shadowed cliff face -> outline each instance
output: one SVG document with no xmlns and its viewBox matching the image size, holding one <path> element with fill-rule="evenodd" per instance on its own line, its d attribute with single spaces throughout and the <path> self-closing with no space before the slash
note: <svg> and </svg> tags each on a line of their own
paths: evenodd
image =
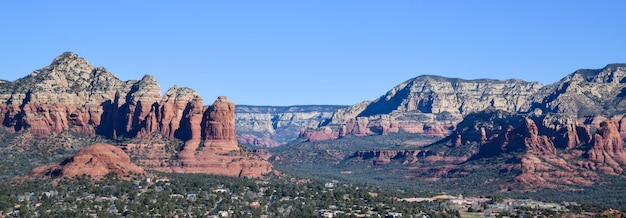
<svg viewBox="0 0 626 218">
<path fill-rule="evenodd" d="M 159 133 L 168 137 L 186 141 L 183 151 L 190 151 L 193 158 L 197 149 L 207 148 L 203 153 L 225 153 L 238 150 L 234 120 L 234 104 L 224 96 L 220 96 L 211 107 L 203 108 L 203 98 L 190 88 L 172 87 L 162 97 L 159 85 L 153 76 L 147 75 L 140 80 L 122 81 L 103 68 L 94 68 L 89 62 L 73 53 L 67 52 L 56 58 L 50 65 L 14 82 L 0 81 L 0 122 L 8 131 L 13 132 L 25 130 L 39 137 L 45 137 L 66 131 L 103 136 L 110 138 L 148 138 L 154 133 Z M 270 172 L 272 168 L 269 162 L 258 160 L 252 164 L 245 162 L 252 159 L 233 153 L 229 166 L 219 166 L 221 170 L 227 169 L 239 172 L 235 175 L 245 176 L 249 174 L 256 176 Z M 200 173 L 213 173 L 212 167 L 203 166 L 207 169 L 193 171 Z M 264 167 L 251 170 L 254 164 Z"/>
</svg>

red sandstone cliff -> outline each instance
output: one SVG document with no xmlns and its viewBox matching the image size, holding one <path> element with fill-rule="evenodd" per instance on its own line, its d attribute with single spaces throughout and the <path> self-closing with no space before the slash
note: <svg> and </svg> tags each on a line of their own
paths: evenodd
<svg viewBox="0 0 626 218">
<path fill-rule="evenodd" d="M 235 130 L 234 115 L 235 105 L 224 96 L 219 96 L 215 102 L 205 110 L 204 115 L 198 114 L 191 117 L 192 122 L 202 126 L 203 131 L 201 136 L 199 132 L 193 131 L 191 139 L 186 142 L 182 150 L 178 155 L 179 165 L 172 167 L 172 171 L 182 173 L 206 173 L 230 176 L 237 176 L 241 177 L 246 176 L 258 177 L 273 171 L 272 165 L 265 160 L 255 155 L 246 155 L 239 152 Z"/>
<path fill-rule="evenodd" d="M 626 164 L 626 151 L 623 146 L 623 141 L 618 130 L 617 121 L 609 119 L 601 122 L 593 138 L 591 147 L 586 153 L 590 160 L 582 166 L 595 170 L 596 169 L 608 174 L 621 174 Z"/>
<path fill-rule="evenodd" d="M 201 97 L 193 89 L 176 87 L 170 88 L 162 98 L 160 88 L 154 76 L 146 75 L 140 80 L 122 81 L 103 68 L 96 68 L 84 59 L 71 52 L 67 52 L 56 58 L 50 65 L 14 82 L 0 82 L 0 118 L 1 126 L 11 132 L 20 131 L 28 131 L 37 136 L 44 137 L 70 130 L 75 132 L 114 138 L 122 136 L 126 138 L 150 138 L 156 132 L 170 138 L 185 141 L 182 151 L 178 155 L 182 163 L 172 167 L 181 172 L 210 173 L 229 175 L 251 175 L 256 177 L 273 170 L 270 163 L 253 156 L 238 152 L 234 120 L 234 104 L 224 96 L 220 96 L 213 105 L 205 108 Z M 173 171 L 166 167 L 159 167 L 160 170 Z M 158 159 L 163 159 L 164 153 Z"/>
</svg>

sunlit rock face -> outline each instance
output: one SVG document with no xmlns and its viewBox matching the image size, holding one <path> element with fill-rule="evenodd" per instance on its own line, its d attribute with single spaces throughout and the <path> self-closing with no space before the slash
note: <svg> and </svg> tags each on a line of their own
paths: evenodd
<svg viewBox="0 0 626 218">
<path fill-rule="evenodd" d="M 331 119 L 319 128 L 310 128 L 300 133 L 300 138 L 313 141 L 342 137 L 349 134 L 359 136 L 385 134 L 401 131 L 429 136 L 442 138 L 450 134 L 455 125 L 461 121 L 464 116 L 470 113 L 487 109 L 497 109 L 512 112 L 526 111 L 530 106 L 530 97 L 544 86 L 535 82 L 528 82 L 516 79 L 504 80 L 493 80 L 489 79 L 467 80 L 428 75 L 424 75 L 409 80 L 395 87 L 379 98 L 373 101 L 365 101 L 336 111 Z"/>
<path fill-rule="evenodd" d="M 142 79 L 122 81 L 104 68 L 100 67 L 96 68 L 83 58 L 71 52 L 67 52 L 54 59 L 50 65 L 14 82 L 0 80 L 0 125 L 10 132 L 27 131 L 38 137 L 47 137 L 66 131 L 102 136 L 113 139 L 122 137 L 128 139 L 141 139 L 150 143 L 152 134 L 161 134 L 166 137 L 186 141 L 180 154 L 169 154 L 181 158 L 177 161 L 164 159 L 169 155 L 157 151 L 160 163 L 151 163 L 150 166 L 159 166 L 157 170 L 215 174 L 234 176 L 260 176 L 273 170 L 270 163 L 257 157 L 238 153 L 239 149 L 237 142 L 234 113 L 235 105 L 224 96 L 219 96 L 211 106 L 204 107 L 202 97 L 191 88 L 173 86 L 162 97 L 160 85 L 152 75 L 145 75 Z M 134 146 L 138 149 L 148 149 L 161 146 L 149 145 L 143 146 Z"/>
</svg>

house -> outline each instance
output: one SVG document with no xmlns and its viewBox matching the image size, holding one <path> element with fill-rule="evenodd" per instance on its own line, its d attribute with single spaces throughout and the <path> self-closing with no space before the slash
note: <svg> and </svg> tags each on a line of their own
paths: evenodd
<svg viewBox="0 0 626 218">
<path fill-rule="evenodd" d="M 218 213 L 220 217 L 228 217 L 229 215 L 228 211 L 219 211 Z"/>
<path fill-rule="evenodd" d="M 249 204 L 250 208 L 256 209 L 260 208 L 260 203 L 258 202 L 253 202 Z"/>
<path fill-rule="evenodd" d="M 219 189 L 215 189 L 214 192 L 223 193 L 229 193 L 230 191 L 229 189 L 221 188 Z"/>
<path fill-rule="evenodd" d="M 336 185 L 334 183 L 330 182 L 326 182 L 324 186 L 327 188 L 332 188 Z"/>
<path fill-rule="evenodd" d="M 334 213 L 332 212 L 324 212 L 322 215 L 322 217 L 326 218 L 330 218 L 334 217 Z"/>
</svg>

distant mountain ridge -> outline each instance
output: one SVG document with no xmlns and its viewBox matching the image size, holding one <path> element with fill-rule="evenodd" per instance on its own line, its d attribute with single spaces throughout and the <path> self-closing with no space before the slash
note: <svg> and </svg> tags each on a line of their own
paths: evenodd
<svg viewBox="0 0 626 218">
<path fill-rule="evenodd" d="M 545 86 L 536 82 L 529 82 L 518 79 L 499 80 L 489 79 L 468 80 L 430 75 L 424 75 L 416 77 L 398 85 L 376 100 L 363 102 L 335 112 L 330 120 L 320 124 L 319 128 L 309 128 L 300 135 L 301 139 L 314 141 L 334 139 L 349 135 L 361 136 L 401 131 L 439 137 L 449 135 L 466 114 L 487 109 L 498 109 L 515 113 L 561 113 L 576 117 L 595 116 L 611 116 L 626 113 L 626 79 L 626 64 L 610 64 L 603 68 L 592 70 L 587 69 L 579 70 L 552 84 Z"/>
<path fill-rule="evenodd" d="M 366 101 L 336 111 L 331 119 L 316 129 L 309 129 L 301 134 L 303 142 L 292 145 L 289 149 L 296 149 L 312 146 L 325 148 L 320 151 L 310 148 L 306 154 L 298 153 L 294 156 L 287 150 L 277 150 L 275 163 L 296 169 L 309 169 L 314 167 L 306 164 L 319 164 L 315 160 L 329 160 L 327 171 L 366 176 L 372 175 L 373 179 L 384 177 L 391 180 L 430 181 L 451 188 L 445 184 L 467 184 L 473 187 L 482 186 L 492 187 L 491 191 L 535 191 L 547 188 L 576 190 L 583 189 L 607 178 L 612 181 L 622 181 L 626 164 L 626 150 L 624 146 L 626 129 L 626 64 L 610 64 L 601 69 L 575 71 L 553 84 L 545 85 L 516 79 L 506 80 L 493 80 L 489 79 L 467 80 L 428 75 L 413 78 L 395 87 L 375 101 Z M 376 139 L 400 142 L 384 143 L 386 147 L 378 147 L 374 144 L 363 145 L 368 139 L 356 140 L 353 136 L 387 135 L 391 136 Z M 416 135 L 441 138 L 434 143 L 425 145 L 403 140 L 408 132 L 412 138 Z M 361 150 L 347 155 L 345 145 L 363 146 L 374 150 Z M 340 138 L 338 143 L 319 141 Z"/>
<path fill-rule="evenodd" d="M 264 106 L 238 105 L 235 111 L 236 126 L 238 133 L 238 139 L 239 143 L 262 147 L 273 147 L 283 145 L 296 139 L 302 129 L 311 128 L 316 128 L 324 121 L 331 118 L 334 112 L 339 109 L 347 107 L 338 105 L 307 105 L 285 106 Z"/>
<path fill-rule="evenodd" d="M 626 113 L 626 78 L 626 64 L 610 64 L 601 69 L 586 69 L 578 70 L 568 75 L 562 79 L 539 90 L 531 99 L 532 103 L 530 110 L 538 109 L 547 112 L 562 113 L 578 117 L 602 115 L 603 116 L 609 116 Z"/>
</svg>

